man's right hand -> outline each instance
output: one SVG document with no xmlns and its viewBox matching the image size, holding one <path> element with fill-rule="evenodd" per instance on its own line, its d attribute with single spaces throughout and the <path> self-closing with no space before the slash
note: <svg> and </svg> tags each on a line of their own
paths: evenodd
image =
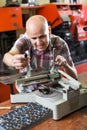
<svg viewBox="0 0 87 130">
<path fill-rule="evenodd" d="M 12 61 L 12 67 L 14 67 L 14 68 L 19 70 L 23 69 L 30 64 L 30 57 L 28 57 L 30 56 L 26 57 L 22 54 L 17 54 L 13 56 Z"/>
</svg>

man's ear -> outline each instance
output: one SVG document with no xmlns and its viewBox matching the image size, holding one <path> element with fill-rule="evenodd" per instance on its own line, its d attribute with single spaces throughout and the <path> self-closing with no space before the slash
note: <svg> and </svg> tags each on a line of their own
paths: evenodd
<svg viewBox="0 0 87 130">
<path fill-rule="evenodd" d="M 51 26 L 49 24 L 48 28 L 49 36 L 51 33 Z"/>
</svg>

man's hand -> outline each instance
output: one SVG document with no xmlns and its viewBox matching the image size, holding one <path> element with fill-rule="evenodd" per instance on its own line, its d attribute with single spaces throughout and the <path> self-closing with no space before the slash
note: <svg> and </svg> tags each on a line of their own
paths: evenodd
<svg viewBox="0 0 87 130">
<path fill-rule="evenodd" d="M 16 67 L 14 68 L 20 70 L 24 68 L 30 64 L 30 57 L 28 57 L 30 56 L 26 57 L 22 54 L 16 54 L 18 55 L 14 55 L 12 59 L 12 67 Z"/>
<path fill-rule="evenodd" d="M 55 60 L 55 64 L 60 67 L 63 67 L 61 66 L 65 67 L 67 65 L 67 61 L 66 60 L 63 56 L 59 55 L 58 55 Z"/>
</svg>

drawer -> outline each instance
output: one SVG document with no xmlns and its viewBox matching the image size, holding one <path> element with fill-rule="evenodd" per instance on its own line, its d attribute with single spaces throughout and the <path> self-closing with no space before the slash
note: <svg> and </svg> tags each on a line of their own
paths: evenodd
<svg viewBox="0 0 87 130">
<path fill-rule="evenodd" d="M 0 8 L 0 32 L 9 31 L 21 29 L 23 28 L 22 21 L 22 11 L 20 7 L 7 7 L 5 8 Z"/>
</svg>

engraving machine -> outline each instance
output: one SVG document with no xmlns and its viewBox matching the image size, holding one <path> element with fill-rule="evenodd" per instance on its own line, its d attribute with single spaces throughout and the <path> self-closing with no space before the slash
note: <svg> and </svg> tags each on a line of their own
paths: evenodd
<svg viewBox="0 0 87 130">
<path fill-rule="evenodd" d="M 81 84 L 76 80 L 74 79 L 70 76 L 64 72 L 60 70 L 56 70 L 50 69 L 52 70 L 48 73 L 41 74 L 29 77 L 30 78 L 25 78 L 17 79 L 16 81 L 16 85 L 23 85 L 21 86 L 25 87 L 29 85 L 38 84 L 41 88 L 41 86 L 45 86 L 49 84 L 50 92 L 48 93 L 43 94 L 39 89 L 30 93 L 25 93 L 11 94 L 11 103 L 31 102 L 37 102 L 42 105 L 46 107 L 51 109 L 53 112 L 53 118 L 54 120 L 58 120 L 67 115 L 87 105 L 87 89 L 82 88 Z M 51 85 L 54 84 L 53 86 Z M 62 75 L 64 76 L 61 76 Z"/>
<path fill-rule="evenodd" d="M 46 72 L 33 75 L 31 73 L 31 76 L 26 78 L 21 78 L 16 80 L 16 85 L 18 85 L 24 87 L 31 85 L 37 84 L 39 86 L 37 90 L 30 93 L 25 93 L 11 94 L 11 103 L 32 102 L 37 102 L 42 105 L 46 107 L 51 109 L 53 112 L 53 118 L 54 120 L 58 120 L 67 115 L 87 105 L 87 89 L 84 89 L 79 81 L 78 81 L 74 79 L 63 71 L 61 70 L 57 70 L 55 67 L 55 62 L 50 72 Z M 44 93 L 42 92 L 43 90 L 44 92 Z M 41 89 L 42 87 L 42 91 Z M 45 91 L 46 90 L 48 91 Z"/>
</svg>

